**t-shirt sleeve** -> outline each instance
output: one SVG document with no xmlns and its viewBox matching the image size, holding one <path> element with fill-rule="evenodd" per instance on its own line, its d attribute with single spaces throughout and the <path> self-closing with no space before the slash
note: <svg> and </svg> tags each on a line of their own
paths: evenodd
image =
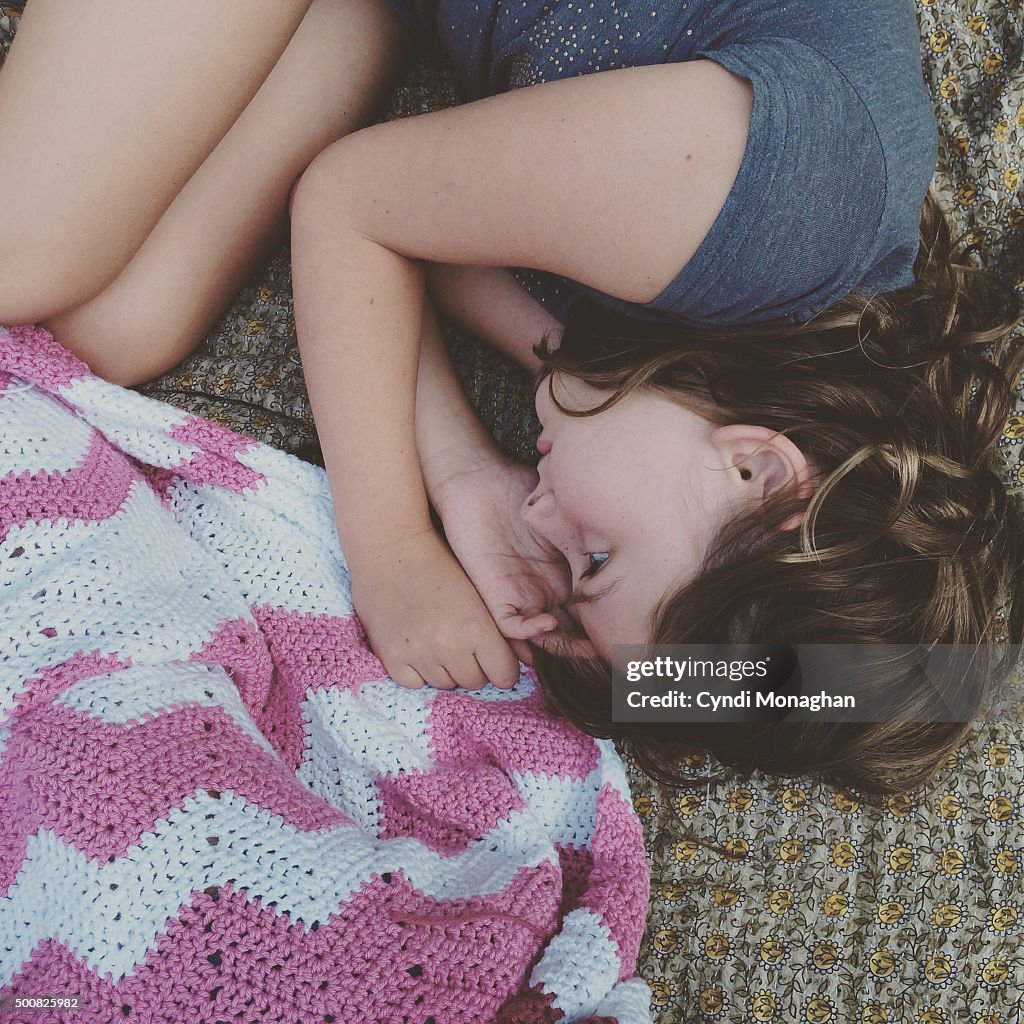
<svg viewBox="0 0 1024 1024">
<path fill-rule="evenodd" d="M 917 218 L 934 166 L 934 143 L 926 130 L 893 180 L 895 139 L 886 138 L 887 125 L 878 126 L 844 73 L 814 48 L 793 39 L 771 37 L 727 45 L 703 55 L 753 83 L 753 107 L 748 141 L 735 184 L 707 237 L 684 269 L 646 309 L 673 314 L 697 323 L 732 324 L 805 319 L 856 289 L 887 291 L 910 284 L 917 247 Z"/>
</svg>

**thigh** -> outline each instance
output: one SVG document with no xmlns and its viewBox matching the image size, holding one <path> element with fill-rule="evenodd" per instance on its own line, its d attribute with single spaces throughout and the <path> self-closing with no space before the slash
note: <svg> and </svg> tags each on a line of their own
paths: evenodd
<svg viewBox="0 0 1024 1024">
<path fill-rule="evenodd" d="M 251 102 L 173 201 L 124 270 L 94 298 L 43 321 L 61 343 L 81 357 L 100 375 L 127 385 L 148 380 L 177 363 L 195 347 L 274 243 L 283 241 L 287 195 L 299 173 L 328 143 L 364 125 L 378 106 L 404 49 L 400 22 L 383 0 L 314 0 L 302 23 Z"/>
<path fill-rule="evenodd" d="M 30 0 L 0 79 L 4 126 L 0 144 L 0 179 L 5 182 L 5 220 L 0 259 L 14 270 L 16 285 L 0 296 L 0 320 L 35 320 L 86 299 L 123 269 L 178 192 L 227 131 L 277 61 L 309 6 L 310 0 L 280 0 L 255 7 L 247 0 L 219 0 L 187 6 L 131 0 L 95 0 L 86 6 L 62 0 Z"/>
</svg>

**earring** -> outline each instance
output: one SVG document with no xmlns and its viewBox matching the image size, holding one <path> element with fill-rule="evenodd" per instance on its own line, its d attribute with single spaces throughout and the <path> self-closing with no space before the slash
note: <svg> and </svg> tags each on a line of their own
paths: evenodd
<svg viewBox="0 0 1024 1024">
<path fill-rule="evenodd" d="M 742 480 L 746 481 L 752 479 L 752 471 L 744 467 L 740 469 L 740 475 Z"/>
</svg>

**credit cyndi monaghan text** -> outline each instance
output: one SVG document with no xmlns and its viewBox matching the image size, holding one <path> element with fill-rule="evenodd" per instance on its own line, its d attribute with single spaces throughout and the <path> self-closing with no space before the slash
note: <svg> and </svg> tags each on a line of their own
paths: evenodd
<svg viewBox="0 0 1024 1024">
<path fill-rule="evenodd" d="M 716 711 L 725 709 L 798 708 L 813 712 L 817 712 L 824 708 L 856 708 L 856 699 L 851 695 L 832 695 L 823 691 L 817 695 L 767 693 L 754 690 L 743 690 L 735 694 L 717 694 L 704 690 L 695 693 L 673 690 L 659 694 L 649 694 L 638 691 L 628 692 L 626 701 L 629 708 L 698 708 Z"/>
</svg>

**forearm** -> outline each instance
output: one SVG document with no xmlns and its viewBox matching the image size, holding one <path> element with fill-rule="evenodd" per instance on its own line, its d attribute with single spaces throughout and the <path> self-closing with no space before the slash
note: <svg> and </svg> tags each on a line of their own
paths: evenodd
<svg viewBox="0 0 1024 1024">
<path fill-rule="evenodd" d="M 353 570 L 387 557 L 398 543 L 432 528 L 416 449 L 415 422 L 416 384 L 424 291 L 420 265 L 365 236 L 353 214 L 351 197 L 340 192 L 324 173 L 299 184 L 293 208 L 293 261 L 297 332 L 306 381 L 334 497 L 339 536 Z"/>
<path fill-rule="evenodd" d="M 429 301 L 424 308 L 416 402 L 416 437 L 424 483 L 431 502 L 443 517 L 446 496 L 453 481 L 466 473 L 504 463 L 505 459 L 472 408 L 461 386 L 444 345 L 436 316 Z"/>
<path fill-rule="evenodd" d="M 532 350 L 545 336 L 556 348 L 562 332 L 562 324 L 523 288 L 507 268 L 488 266 L 472 266 L 430 263 L 426 269 L 428 289 L 437 309 L 489 345 L 515 361 L 531 374 L 540 369 L 540 361 Z"/>
</svg>

